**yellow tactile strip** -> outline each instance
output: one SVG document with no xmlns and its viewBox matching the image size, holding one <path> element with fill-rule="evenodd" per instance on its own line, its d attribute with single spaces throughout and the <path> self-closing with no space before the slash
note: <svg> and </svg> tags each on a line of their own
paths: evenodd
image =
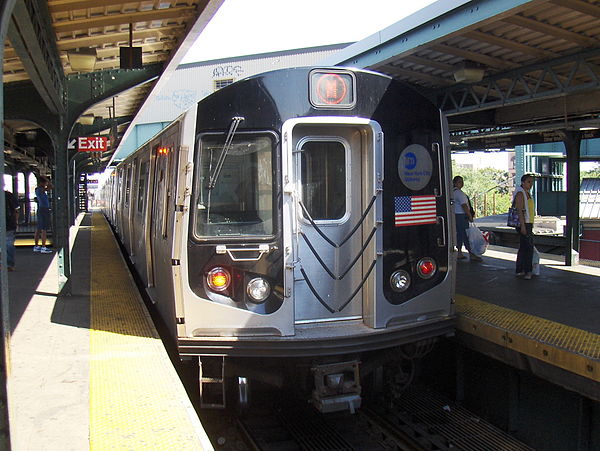
<svg viewBox="0 0 600 451">
<path fill-rule="evenodd" d="M 592 333 L 534 316 L 512 310 L 462 295 L 456 295 L 456 310 L 458 314 L 457 326 L 459 330 L 477 336 L 588 378 L 600 382 L 600 335 Z"/>
<path fill-rule="evenodd" d="M 212 449 L 187 396 L 150 319 L 104 218 L 98 213 L 93 213 L 92 220 L 91 273 L 90 294 L 91 325 L 90 329 L 90 449 L 105 450 L 199 450 Z"/>
</svg>

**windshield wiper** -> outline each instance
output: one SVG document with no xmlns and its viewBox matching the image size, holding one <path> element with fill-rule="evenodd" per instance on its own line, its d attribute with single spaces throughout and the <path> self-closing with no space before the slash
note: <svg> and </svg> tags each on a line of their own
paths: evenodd
<svg viewBox="0 0 600 451">
<path fill-rule="evenodd" d="M 223 166 L 226 157 L 232 145 L 233 138 L 240 123 L 246 119 L 243 117 L 233 117 L 223 148 L 215 167 L 213 173 L 210 178 L 207 188 L 208 190 L 212 190 L 215 186 Z"/>
<path fill-rule="evenodd" d="M 210 217 L 211 197 L 212 191 L 216 184 L 224 163 L 226 157 L 231 147 L 237 129 L 240 123 L 246 119 L 243 117 L 233 117 L 222 151 L 211 175 L 207 186 L 208 196 L 206 210 L 207 208 L 207 215 L 206 220 L 207 224 L 210 224 Z"/>
</svg>

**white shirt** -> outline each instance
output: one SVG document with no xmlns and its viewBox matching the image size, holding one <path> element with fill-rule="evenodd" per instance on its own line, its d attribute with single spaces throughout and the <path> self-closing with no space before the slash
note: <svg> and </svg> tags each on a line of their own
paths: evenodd
<svg viewBox="0 0 600 451">
<path fill-rule="evenodd" d="M 454 192 L 454 210 L 455 214 L 465 214 L 465 212 L 461 205 L 465 204 L 468 206 L 468 203 L 469 205 L 468 199 L 465 193 L 461 192 L 463 191 L 455 187 Z"/>
</svg>

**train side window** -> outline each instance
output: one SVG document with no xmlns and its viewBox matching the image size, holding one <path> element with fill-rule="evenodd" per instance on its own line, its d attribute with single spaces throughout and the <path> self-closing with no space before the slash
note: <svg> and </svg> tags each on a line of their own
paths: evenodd
<svg viewBox="0 0 600 451">
<path fill-rule="evenodd" d="M 344 144 L 338 141 L 331 141 L 309 140 L 302 145 L 300 156 L 300 166 L 302 190 L 302 201 L 308 212 L 314 220 L 331 221 L 343 218 L 347 208 L 346 177 L 346 150 Z"/>
<path fill-rule="evenodd" d="M 130 206 L 129 205 L 129 200 L 131 185 L 131 166 L 128 166 L 127 169 L 126 173 L 125 188 L 125 195 L 124 202 L 126 207 Z"/>
<path fill-rule="evenodd" d="M 146 195 L 146 180 L 148 169 L 148 161 L 141 163 L 140 167 L 139 176 L 138 192 L 137 205 L 137 210 L 139 213 L 143 213 L 145 203 Z"/>
</svg>

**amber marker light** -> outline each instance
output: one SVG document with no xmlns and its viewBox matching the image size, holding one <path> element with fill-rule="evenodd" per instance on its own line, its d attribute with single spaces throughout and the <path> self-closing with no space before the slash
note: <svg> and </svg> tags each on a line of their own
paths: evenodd
<svg viewBox="0 0 600 451">
<path fill-rule="evenodd" d="M 208 272 L 207 277 L 207 283 L 210 289 L 216 292 L 221 292 L 225 290 L 229 287 L 231 281 L 231 277 L 229 272 L 225 269 L 221 267 L 215 267 Z"/>
</svg>

